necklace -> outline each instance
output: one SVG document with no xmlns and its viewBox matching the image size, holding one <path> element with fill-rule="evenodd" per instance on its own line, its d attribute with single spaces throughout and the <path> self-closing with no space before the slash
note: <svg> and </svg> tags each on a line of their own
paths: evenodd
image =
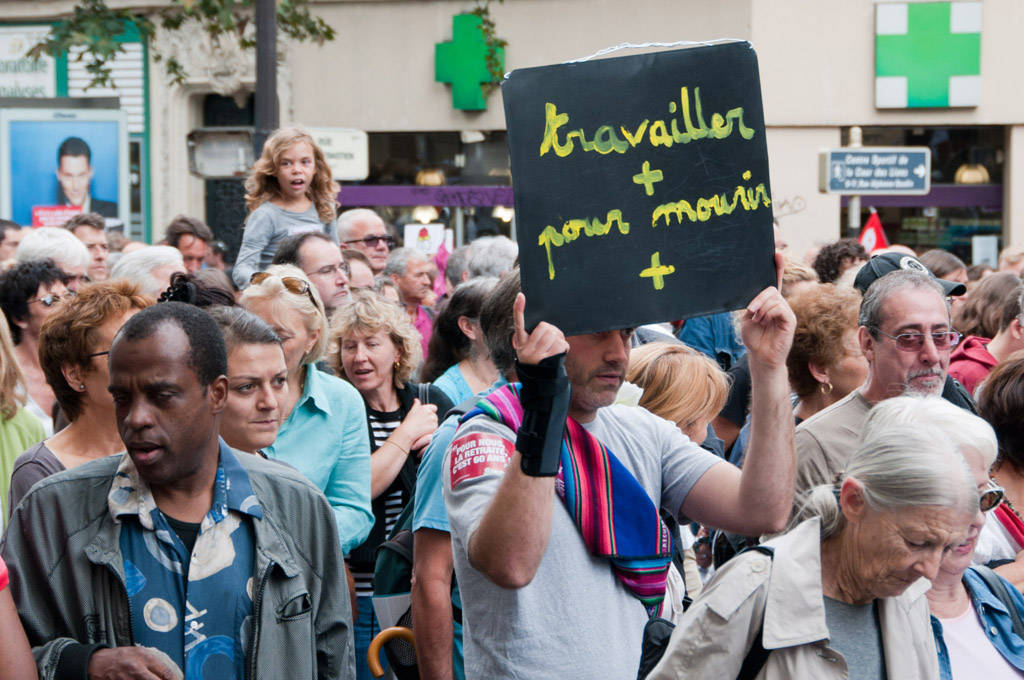
<svg viewBox="0 0 1024 680">
<path fill-rule="evenodd" d="M 491 384 L 482 380 L 477 372 L 475 367 L 471 359 L 467 358 L 464 361 L 477 385 L 473 388 L 483 386 L 481 389 L 485 388 Z M 474 389 L 474 393 L 479 391 L 478 389 Z"/>
</svg>

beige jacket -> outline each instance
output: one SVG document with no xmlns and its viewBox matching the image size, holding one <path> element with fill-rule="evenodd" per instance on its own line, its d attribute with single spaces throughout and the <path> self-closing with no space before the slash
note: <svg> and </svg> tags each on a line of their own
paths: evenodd
<svg viewBox="0 0 1024 680">
<path fill-rule="evenodd" d="M 667 652 L 650 676 L 650 680 L 681 679 L 736 678 L 763 620 L 763 647 L 771 652 L 757 679 L 762 680 L 824 680 L 849 678 L 846 660 L 828 645 L 829 634 L 826 625 L 822 588 L 819 520 L 815 517 L 765 544 L 774 547 L 774 559 L 753 550 L 731 560 L 714 577 L 674 631 Z M 899 597 L 879 600 L 879 611 L 888 680 L 922 680 L 939 678 L 938 663 L 925 595 L 931 584 L 922 578 Z"/>
</svg>

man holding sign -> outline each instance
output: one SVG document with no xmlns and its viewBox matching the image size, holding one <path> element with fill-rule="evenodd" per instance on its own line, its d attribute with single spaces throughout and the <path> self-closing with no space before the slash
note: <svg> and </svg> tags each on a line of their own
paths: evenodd
<svg viewBox="0 0 1024 680">
<path fill-rule="evenodd" d="M 640 408 L 613 404 L 629 363 L 631 328 L 565 337 L 557 327 L 544 321 L 528 332 L 525 322 L 526 297 L 519 295 L 514 306 L 514 325 L 509 334 L 517 354 L 516 370 L 521 383 L 496 391 L 463 419 L 445 463 L 444 496 L 450 519 L 456 571 L 462 594 L 467 678 L 516 677 L 628 678 L 637 674 L 643 629 L 650 613 L 660 610 L 672 545 L 656 509 L 746 535 L 781 531 L 789 514 L 794 476 L 793 426 L 785 361 L 795 328 L 795 317 L 776 288 L 766 288 L 747 305 L 740 332 L 749 353 L 752 378 L 752 447 L 742 471 L 699 448 L 674 425 Z"/>
</svg>

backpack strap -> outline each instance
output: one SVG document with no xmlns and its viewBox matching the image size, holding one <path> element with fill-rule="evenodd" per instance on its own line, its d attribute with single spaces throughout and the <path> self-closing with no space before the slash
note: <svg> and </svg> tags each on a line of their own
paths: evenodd
<svg viewBox="0 0 1024 680">
<path fill-rule="evenodd" d="M 659 662 L 666 651 L 675 625 L 668 621 L 659 617 L 651 617 L 645 626 L 642 644 L 642 651 L 637 680 L 644 680 Z M 763 648 L 763 618 L 751 647 L 743 661 L 737 680 L 754 680 L 764 665 L 771 652 Z M 758 545 L 747 548 L 740 552 L 757 551 L 773 558 L 774 550 L 771 546 Z"/>
<path fill-rule="evenodd" d="M 1005 583 L 1002 578 L 991 569 L 985 566 L 975 566 L 974 570 L 982 579 L 990 590 L 1006 607 L 1010 615 L 1012 622 L 1012 628 L 1015 635 L 1019 638 L 1024 638 L 1024 624 L 1018 611 L 1015 603 L 1007 589 Z"/>
</svg>

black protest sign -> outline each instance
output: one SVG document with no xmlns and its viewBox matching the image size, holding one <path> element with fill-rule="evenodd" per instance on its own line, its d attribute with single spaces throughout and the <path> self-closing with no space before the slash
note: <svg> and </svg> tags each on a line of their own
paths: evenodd
<svg viewBox="0 0 1024 680">
<path fill-rule="evenodd" d="M 548 320 L 568 334 L 590 333 L 743 308 L 761 290 L 775 282 L 771 201 L 763 115 L 756 55 L 748 43 L 743 42 L 512 71 L 502 87 L 508 133 L 527 327 Z"/>
</svg>

